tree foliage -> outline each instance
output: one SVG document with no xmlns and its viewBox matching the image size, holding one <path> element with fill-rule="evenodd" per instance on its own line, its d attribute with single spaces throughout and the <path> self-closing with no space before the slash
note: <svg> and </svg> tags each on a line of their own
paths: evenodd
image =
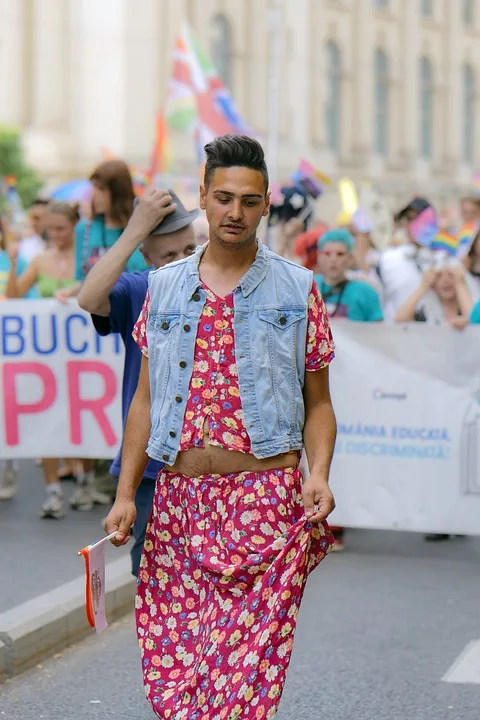
<svg viewBox="0 0 480 720">
<path fill-rule="evenodd" d="M 39 176 L 35 170 L 26 163 L 22 143 L 21 134 L 17 129 L 0 124 L 0 179 L 9 176 L 15 176 L 17 189 L 24 207 L 28 208 L 36 197 L 42 184 Z"/>
</svg>

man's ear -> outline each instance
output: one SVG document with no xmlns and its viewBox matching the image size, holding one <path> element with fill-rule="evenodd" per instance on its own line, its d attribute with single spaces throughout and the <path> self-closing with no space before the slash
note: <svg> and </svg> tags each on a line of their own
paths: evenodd
<svg viewBox="0 0 480 720">
<path fill-rule="evenodd" d="M 207 209 L 206 208 L 206 190 L 204 185 L 200 185 L 199 191 L 200 197 L 200 208 L 203 210 Z"/>
<path fill-rule="evenodd" d="M 153 264 L 149 256 L 142 245 L 139 249 L 144 258 L 147 265 L 149 266 L 153 266 Z"/>
<path fill-rule="evenodd" d="M 262 214 L 264 218 L 265 217 L 269 215 L 270 210 L 271 198 L 271 194 L 269 190 L 266 194 L 266 203 L 265 208 Z"/>
</svg>

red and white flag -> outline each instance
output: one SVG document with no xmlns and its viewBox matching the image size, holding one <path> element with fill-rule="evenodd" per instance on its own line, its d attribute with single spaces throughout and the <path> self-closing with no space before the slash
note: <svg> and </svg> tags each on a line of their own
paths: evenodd
<svg viewBox="0 0 480 720">
<path fill-rule="evenodd" d="M 86 583 L 86 591 L 85 595 L 86 611 L 87 617 L 90 627 L 95 628 L 97 633 L 101 634 L 108 626 L 105 613 L 105 551 L 106 543 L 116 535 L 116 531 L 99 541 L 84 548 L 77 553 L 83 556 L 85 561 Z"/>
</svg>

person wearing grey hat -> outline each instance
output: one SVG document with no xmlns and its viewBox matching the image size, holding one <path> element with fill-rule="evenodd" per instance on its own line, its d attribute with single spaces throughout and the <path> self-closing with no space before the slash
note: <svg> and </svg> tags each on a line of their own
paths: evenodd
<svg viewBox="0 0 480 720">
<path fill-rule="evenodd" d="M 178 196 L 171 190 L 166 191 L 150 190 L 142 198 L 135 200 L 133 213 L 121 237 L 97 262 L 90 271 L 78 296 L 79 306 L 91 314 L 93 323 L 98 333 L 103 336 L 113 333 L 121 333 L 125 348 L 125 357 L 122 396 L 122 414 L 124 425 L 138 381 L 141 362 L 141 353 L 132 337 L 132 331 L 139 315 L 147 292 L 149 271 L 124 272 L 128 259 L 139 246 L 149 266 L 158 268 L 192 254 L 196 247 L 193 221 L 198 216 L 199 210 L 187 211 Z M 143 480 L 137 491 L 137 517 L 133 531 L 134 543 L 131 550 L 132 560 L 132 574 L 137 575 L 146 527 L 153 499 L 155 480 L 162 464 L 152 460 L 147 466 Z M 110 467 L 110 474 L 118 480 L 120 472 L 121 450 Z"/>
</svg>

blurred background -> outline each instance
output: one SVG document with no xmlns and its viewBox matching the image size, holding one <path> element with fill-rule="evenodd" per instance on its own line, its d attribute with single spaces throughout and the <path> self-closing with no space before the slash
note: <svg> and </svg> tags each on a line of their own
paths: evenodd
<svg viewBox="0 0 480 720">
<path fill-rule="evenodd" d="M 198 182 L 198 166 L 194 135 L 198 116 L 212 111 L 208 97 L 198 73 L 191 72 L 197 100 L 175 89 L 175 62 L 182 42 L 207 74 L 214 69 L 232 97 L 240 117 L 265 142 L 273 180 L 284 181 L 302 156 L 334 180 L 346 175 L 356 182 L 368 179 L 393 203 L 399 203 L 426 187 L 430 198 L 440 204 L 472 190 L 480 156 L 479 89 L 480 57 L 480 3 L 476 0 L 239 0 L 74 0 L 0 0 L 0 122 L 19 131 L 28 161 L 48 186 L 86 176 L 107 155 L 125 158 L 134 168 L 148 171 L 157 137 L 159 112 L 166 122 L 161 172 Z"/>
</svg>

